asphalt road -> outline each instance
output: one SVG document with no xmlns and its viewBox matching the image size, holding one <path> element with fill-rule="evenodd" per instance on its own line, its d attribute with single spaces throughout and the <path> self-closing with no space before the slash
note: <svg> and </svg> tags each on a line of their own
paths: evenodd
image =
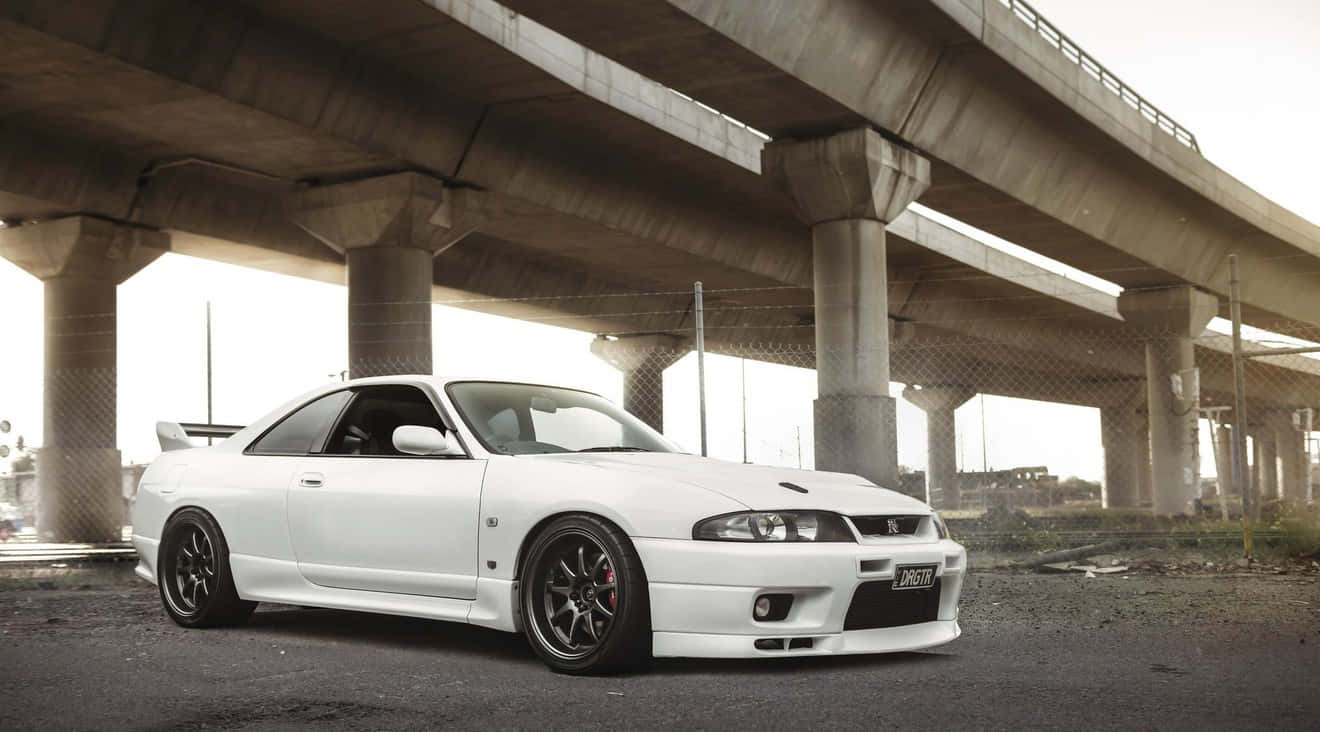
<svg viewBox="0 0 1320 732">
<path fill-rule="evenodd" d="M 977 573 L 966 588 L 962 639 L 934 651 L 886 656 L 760 662 L 658 661 L 647 671 L 616 678 L 572 678 L 548 672 L 518 637 L 459 625 L 364 614 L 265 606 L 242 628 L 188 632 L 169 623 L 152 587 L 120 580 L 83 589 L 0 590 L 0 727 L 16 730 L 72 729 L 509 728 L 722 728 L 726 729 L 951 728 L 1316 728 L 1320 720 L 1320 587 L 1315 576 L 1095 578 Z"/>
</svg>

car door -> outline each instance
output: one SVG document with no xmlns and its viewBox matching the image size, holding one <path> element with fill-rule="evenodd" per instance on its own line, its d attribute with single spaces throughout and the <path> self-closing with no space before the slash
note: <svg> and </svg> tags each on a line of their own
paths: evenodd
<svg viewBox="0 0 1320 732">
<path fill-rule="evenodd" d="M 418 425 L 449 429 L 430 395 L 414 384 L 360 386 L 323 445 L 303 459 L 288 494 L 289 535 L 301 574 L 310 582 L 329 587 L 467 599 L 476 598 L 478 513 L 485 461 L 462 457 L 416 456 L 402 454 L 392 446 L 392 431 L 400 425 Z"/>
</svg>

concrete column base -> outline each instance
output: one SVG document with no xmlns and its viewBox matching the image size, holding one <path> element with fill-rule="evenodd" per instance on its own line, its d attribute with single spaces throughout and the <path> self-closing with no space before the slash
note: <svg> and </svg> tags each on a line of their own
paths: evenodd
<svg viewBox="0 0 1320 732">
<path fill-rule="evenodd" d="M 814 403 L 815 469 L 860 475 L 881 487 L 898 490 L 896 427 L 896 399 L 886 396 L 858 395 L 821 396 Z"/>
<path fill-rule="evenodd" d="M 118 449 L 46 447 L 37 451 L 36 465 L 38 484 L 37 531 L 41 541 L 93 543 L 119 542 L 126 515 L 122 486 L 121 455 Z"/>
</svg>

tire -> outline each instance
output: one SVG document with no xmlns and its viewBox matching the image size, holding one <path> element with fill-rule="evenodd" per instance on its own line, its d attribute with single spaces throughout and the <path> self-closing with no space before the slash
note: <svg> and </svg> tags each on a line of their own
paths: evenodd
<svg viewBox="0 0 1320 732">
<path fill-rule="evenodd" d="M 240 624 L 250 616 L 258 603 L 240 600 L 235 587 L 229 563 L 229 551 L 220 527 L 208 513 L 196 508 L 185 508 L 174 514 L 167 522 L 163 532 L 157 560 L 157 581 L 164 609 L 173 621 L 182 627 L 195 628 Z"/>
<path fill-rule="evenodd" d="M 527 553 L 519 587 L 520 608 L 527 640 L 541 659 L 555 672 L 582 675 L 606 674 L 636 668 L 650 660 L 651 638 L 649 594 L 642 563 L 628 537 L 618 527 L 591 515 L 568 515 L 552 521 L 535 537 Z"/>
</svg>

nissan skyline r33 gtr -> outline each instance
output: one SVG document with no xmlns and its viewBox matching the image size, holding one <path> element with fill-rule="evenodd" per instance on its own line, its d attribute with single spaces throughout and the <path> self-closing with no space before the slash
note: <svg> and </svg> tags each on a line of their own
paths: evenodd
<svg viewBox="0 0 1320 732">
<path fill-rule="evenodd" d="M 397 376 L 336 383 L 304 394 L 246 428 L 158 423 L 163 452 L 144 473 L 132 510 L 133 542 L 141 559 L 136 574 L 158 585 L 165 612 L 179 625 L 192 628 L 241 623 L 263 602 L 423 617 L 523 633 L 536 653 L 556 672 L 604 674 L 663 657 L 769 658 L 904 651 L 939 645 L 959 637 L 958 600 L 967 563 L 964 548 L 950 539 L 942 519 L 926 504 L 853 475 L 731 463 L 684 454 L 649 426 L 596 394 L 561 387 L 425 376 Z M 194 447 L 189 436 L 227 437 L 212 447 Z"/>
</svg>

